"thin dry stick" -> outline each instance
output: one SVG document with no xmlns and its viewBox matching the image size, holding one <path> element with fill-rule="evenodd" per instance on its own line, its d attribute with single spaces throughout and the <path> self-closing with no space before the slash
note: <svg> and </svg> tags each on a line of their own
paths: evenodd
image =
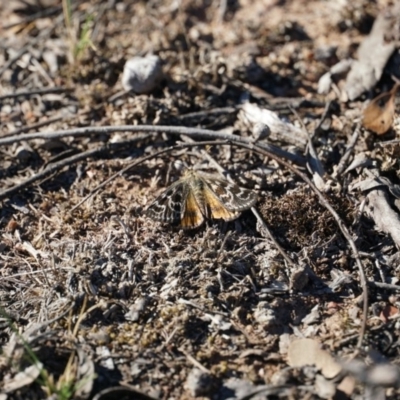
<svg viewBox="0 0 400 400">
<path fill-rule="evenodd" d="M 308 141 L 306 151 L 308 154 L 308 167 L 310 171 L 314 176 L 316 172 L 322 181 L 325 171 L 321 162 L 319 159 L 313 143 L 313 139 L 317 132 L 320 127 L 324 121 L 328 114 L 330 106 L 330 102 L 328 102 L 321 117 L 317 126 L 314 130 L 312 134 L 309 133 L 303 121 L 300 117 L 296 110 L 290 107 L 291 110 L 295 116 L 296 116 L 302 127 L 304 132 L 308 135 Z"/>
<path fill-rule="evenodd" d="M 69 92 L 73 90 L 73 89 L 65 87 L 47 87 L 49 88 L 45 88 L 33 89 L 29 91 L 22 91 L 1 96 L 0 97 L 0 101 L 7 99 L 11 99 L 19 97 L 28 97 L 36 95 L 40 95 L 52 93 L 60 93 Z"/>
<path fill-rule="evenodd" d="M 149 137 L 149 135 L 142 135 L 144 136 L 137 137 L 131 140 L 122 142 L 115 143 L 92 150 L 77 154 L 55 163 L 49 165 L 42 171 L 38 173 L 16 185 L 10 188 L 0 191 L 0 200 L 12 196 L 12 195 L 36 182 L 45 178 L 69 165 L 70 165 L 87 158 L 96 156 L 100 154 L 105 153 L 112 150 L 130 145 L 133 143 L 141 141 Z"/>
<path fill-rule="evenodd" d="M 182 345 L 181 347 L 178 348 L 178 350 L 184 354 L 188 360 L 189 361 L 196 367 L 202 371 L 208 374 L 211 374 L 211 371 L 205 367 L 198 361 L 196 359 L 183 349 Z"/>
<path fill-rule="evenodd" d="M 44 121 L 41 121 L 37 123 L 19 128 L 12 131 L 4 135 L 1 136 L 4 137 L 10 137 L 8 136 L 18 135 L 22 133 L 27 132 L 34 129 L 37 129 L 55 122 L 68 118 L 67 116 L 57 116 L 48 119 Z"/>
<path fill-rule="evenodd" d="M 201 148 L 201 153 L 217 170 L 221 173 L 225 172 L 225 169 L 209 154 L 206 150 L 202 149 Z M 191 143 L 195 143 L 197 142 L 193 139 L 184 135 L 181 135 L 181 139 L 186 142 Z"/>
<path fill-rule="evenodd" d="M 220 108 L 213 108 L 211 109 L 198 111 L 185 114 L 182 114 L 175 117 L 179 120 L 192 119 L 202 119 L 213 116 L 218 115 L 223 115 L 232 113 L 236 112 L 241 108 L 237 107 L 222 107 Z"/>
<path fill-rule="evenodd" d="M 297 266 L 296 265 L 292 259 L 288 256 L 284 250 L 279 244 L 276 240 L 261 216 L 255 207 L 252 207 L 251 210 L 256 217 L 259 223 L 261 224 L 262 228 L 268 235 L 275 245 L 277 249 L 281 254 L 286 261 L 293 267 Z"/>
<path fill-rule="evenodd" d="M 382 142 L 380 142 L 374 143 L 374 146 L 383 147 L 392 145 L 396 144 L 400 144 L 400 140 L 399 139 L 395 139 L 393 140 Z"/>
<path fill-rule="evenodd" d="M 330 111 L 331 105 L 330 100 L 326 105 L 317 125 L 311 134 L 308 135 L 309 139 L 308 142 L 309 166 L 312 170 L 314 177 L 314 181 L 316 177 L 315 174 L 316 172 L 319 176 L 321 180 L 325 174 L 325 170 L 318 156 L 313 143 L 314 138 L 317 134 L 321 128 L 325 120 L 328 116 Z M 301 123 L 304 122 L 300 119 Z M 293 111 L 297 114 L 295 110 Z M 307 134 L 309 132 L 306 130 Z"/>
<path fill-rule="evenodd" d="M 130 169 L 142 163 L 165 153 L 170 152 L 177 149 L 188 147 L 202 146 L 211 145 L 225 145 L 230 143 L 227 141 L 206 141 L 202 142 L 188 143 L 183 143 L 179 144 L 163 149 L 152 154 L 141 158 L 131 163 L 127 166 L 110 177 L 95 188 L 77 204 L 71 209 L 71 213 L 75 211 L 77 208 L 110 182 Z"/>
<path fill-rule="evenodd" d="M 369 281 L 368 284 L 370 286 L 385 289 L 387 290 L 400 291 L 400 286 L 398 285 L 385 283 L 383 282 L 379 282 Z"/>
<path fill-rule="evenodd" d="M 328 116 L 331 108 L 332 102 L 330 101 L 329 100 L 325 106 L 323 113 L 319 120 L 319 121 L 312 134 L 310 140 L 311 138 L 311 141 L 321 128 L 323 124 Z"/>
<path fill-rule="evenodd" d="M 231 142 L 244 143 L 250 145 L 253 141 L 252 139 L 229 134 L 211 131 L 206 129 L 170 126 L 135 125 L 128 125 L 124 126 L 86 127 L 60 131 L 48 132 L 36 132 L 4 138 L 0 138 L 0 145 L 7 145 L 24 141 L 29 141 L 35 139 L 57 139 L 69 136 L 74 136 L 109 135 L 115 132 L 127 132 L 166 133 L 174 135 L 185 135 L 194 138 L 203 138 L 211 140 L 223 140 Z M 305 161 L 304 157 L 286 151 L 276 146 L 260 142 L 256 145 L 261 148 L 280 157 L 291 161 L 299 165 L 305 165 Z"/>
<path fill-rule="evenodd" d="M 361 125 L 361 121 L 357 123 L 357 124 L 353 134 L 348 144 L 344 154 L 341 159 L 335 172 L 332 177 L 336 177 L 341 174 L 342 174 L 346 167 L 348 161 L 358 139 L 360 133 Z"/>
</svg>

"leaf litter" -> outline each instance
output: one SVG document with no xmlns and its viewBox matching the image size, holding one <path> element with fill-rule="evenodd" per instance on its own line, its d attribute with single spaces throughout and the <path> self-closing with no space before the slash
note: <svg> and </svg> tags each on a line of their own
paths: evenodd
<svg viewBox="0 0 400 400">
<path fill-rule="evenodd" d="M 68 398 L 111 398 L 114 394 L 139 398 L 180 399 L 202 398 L 225 399 L 266 398 L 273 395 L 285 398 L 361 398 L 398 398 L 398 215 L 399 145 L 394 81 L 399 64 L 396 7 L 382 2 L 264 2 L 93 2 L 73 4 L 70 24 L 64 24 L 65 12 L 57 1 L 39 2 L 9 2 L 0 5 L 4 21 L 0 29 L 4 39 L 0 51 L 1 194 L 0 289 L 0 392 L 4 399 L 51 399 L 68 389 Z M 157 195 L 180 177 L 185 168 L 191 167 L 223 174 L 225 178 L 258 193 L 257 210 L 248 210 L 232 222 L 210 221 L 192 233 L 145 218 L 144 211 Z M 140 90 L 123 78 L 125 64 L 133 58 L 158 60 L 155 77 L 151 82 L 138 70 Z M 384 135 L 365 124 L 365 99 L 377 96 L 370 108 L 383 98 L 388 99 Z M 187 140 L 210 140 L 201 146 Z M 37 376 L 37 364 L 46 375 Z"/>
</svg>

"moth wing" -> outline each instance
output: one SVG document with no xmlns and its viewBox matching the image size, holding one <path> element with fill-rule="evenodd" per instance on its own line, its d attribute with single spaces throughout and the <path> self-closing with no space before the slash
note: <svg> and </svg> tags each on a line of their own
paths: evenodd
<svg viewBox="0 0 400 400">
<path fill-rule="evenodd" d="M 213 192 L 213 191 L 208 188 L 208 186 L 205 186 L 203 192 L 206 205 L 210 213 L 212 218 L 217 219 L 222 219 L 226 221 L 230 221 L 236 219 L 240 214 L 240 212 L 236 211 L 229 210 Z"/>
<path fill-rule="evenodd" d="M 189 189 L 185 181 L 179 180 L 169 187 L 159 196 L 150 205 L 145 212 L 147 216 L 158 221 L 171 223 L 180 221 L 184 213 L 186 198 L 187 198 Z"/>
<path fill-rule="evenodd" d="M 219 178 L 215 178 L 211 176 L 204 176 L 204 180 L 206 184 L 226 208 L 231 211 L 243 211 L 248 209 L 254 206 L 257 201 L 257 193 L 251 190 L 244 188 L 242 188 L 235 184 Z"/>
<path fill-rule="evenodd" d="M 202 212 L 197 202 L 194 193 L 188 186 L 187 195 L 184 203 L 184 207 L 181 218 L 181 224 L 182 228 L 187 229 L 192 229 L 200 226 L 204 221 L 204 217 Z"/>
</svg>

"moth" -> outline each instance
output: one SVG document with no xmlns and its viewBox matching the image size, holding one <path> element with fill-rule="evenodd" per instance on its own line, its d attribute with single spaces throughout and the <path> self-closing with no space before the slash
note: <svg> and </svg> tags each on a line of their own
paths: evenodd
<svg viewBox="0 0 400 400">
<path fill-rule="evenodd" d="M 257 200 L 257 194 L 253 191 L 241 187 L 213 175 L 188 169 L 184 174 L 182 178 L 175 182 L 170 186 L 147 208 L 146 213 L 147 216 L 158 221 L 174 223 L 179 222 L 182 228 L 187 229 L 191 229 L 199 227 L 203 223 L 205 219 L 222 219 L 226 221 L 230 221 L 236 219 L 244 211 L 254 206 Z"/>
</svg>

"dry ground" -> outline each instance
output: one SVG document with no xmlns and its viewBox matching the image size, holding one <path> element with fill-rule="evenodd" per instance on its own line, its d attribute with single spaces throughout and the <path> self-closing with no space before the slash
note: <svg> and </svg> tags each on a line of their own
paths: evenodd
<svg viewBox="0 0 400 400">
<path fill-rule="evenodd" d="M 356 125 L 366 96 L 391 88 L 391 73 L 400 76 L 396 53 L 385 67 L 377 85 L 350 102 L 342 97 L 346 74 L 338 75 L 327 94 L 318 94 L 318 79 L 339 61 L 352 58 L 386 2 L 275 0 L 87 1 L 73 2 L 70 15 L 57 0 L 35 1 L 1 1 L 0 49 L 1 199 L 0 278 L 0 399 L 127 399 L 247 399 L 282 398 L 399 399 L 398 294 L 399 265 L 397 228 L 398 158 L 396 145 L 380 146 L 396 137 L 396 129 L 380 137 Z M 192 232 L 146 218 L 143 210 L 189 166 L 212 171 L 223 168 L 235 182 L 260 193 L 257 207 L 275 242 L 249 209 L 233 222 L 210 221 Z M 176 149 L 143 162 L 120 175 L 75 210 L 71 210 L 98 185 L 133 162 L 187 138 L 171 133 L 99 132 L 89 129 L 84 135 L 36 138 L 20 136 L 28 133 L 120 125 L 161 125 L 202 128 L 248 138 L 253 150 L 228 144 Z M 163 77 L 150 94 L 122 93 L 121 76 L 125 62 L 133 56 L 155 53 L 162 61 Z M 309 131 L 315 153 L 311 152 L 307 136 L 285 135 L 280 130 L 256 141 L 256 126 L 244 116 L 243 105 L 250 104 L 273 111 L 301 132 Z M 299 351 L 292 344 L 303 338 L 316 339 L 341 365 L 338 377 L 315 363 L 306 341 Z M 378 210 L 371 193 L 387 200 L 391 210 Z M 262 144 L 273 144 L 272 154 L 256 152 Z M 100 392 L 115 386 L 125 386 L 125 392 Z M 312 180 L 323 194 L 321 199 L 304 176 Z M 75 160 L 70 158 L 95 149 L 102 150 Z M 326 172 L 318 178 L 314 161 Z M 52 172 L 37 176 L 51 166 L 58 165 Z M 360 264 L 369 282 L 363 285 Z M 288 158 L 292 169 L 279 162 Z M 345 170 L 354 159 L 359 163 Z"/>
</svg>

